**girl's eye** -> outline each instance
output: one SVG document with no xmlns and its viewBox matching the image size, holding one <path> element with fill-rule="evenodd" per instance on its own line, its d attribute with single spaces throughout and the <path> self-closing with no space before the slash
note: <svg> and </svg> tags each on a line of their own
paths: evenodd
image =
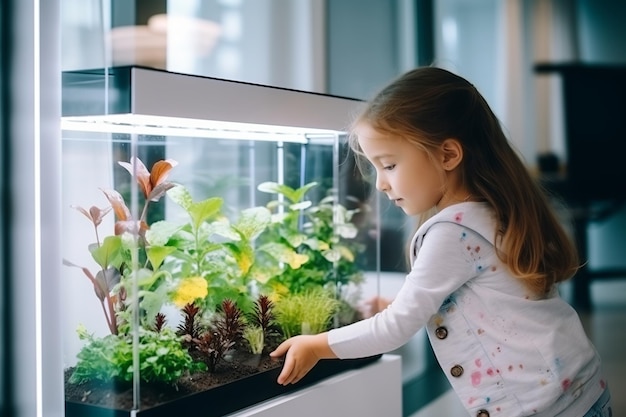
<svg viewBox="0 0 626 417">
<path fill-rule="evenodd" d="M 394 169 L 396 165 L 395 164 L 391 164 L 391 165 L 384 166 L 383 169 L 386 170 L 392 170 Z"/>
</svg>

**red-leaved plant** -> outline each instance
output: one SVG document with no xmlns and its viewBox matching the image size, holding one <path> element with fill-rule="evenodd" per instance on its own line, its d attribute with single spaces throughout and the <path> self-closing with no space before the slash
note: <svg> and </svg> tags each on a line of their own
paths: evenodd
<svg viewBox="0 0 626 417">
<path fill-rule="evenodd" d="M 88 247 L 93 258 L 101 269 L 95 275 L 86 267 L 77 265 L 67 260 L 62 260 L 65 265 L 80 268 L 93 285 L 95 293 L 101 304 L 109 330 L 113 334 L 119 334 L 119 324 L 118 312 L 125 310 L 126 291 L 120 284 L 121 278 L 128 266 L 129 260 L 125 258 L 122 252 L 119 236 L 127 231 L 141 238 L 149 227 L 146 223 L 145 218 L 150 202 L 157 202 L 170 189 L 174 187 L 174 183 L 166 181 L 171 169 L 177 165 L 176 161 L 170 159 L 157 161 L 149 172 L 141 160 L 135 157 L 129 162 L 118 162 L 121 166 L 125 168 L 137 182 L 144 197 L 144 205 L 140 217 L 134 219 L 121 194 L 113 189 L 101 189 L 109 203 L 110 207 L 100 208 L 93 206 L 88 209 L 78 206 L 71 206 L 86 217 L 93 224 L 96 241 Z M 114 235 L 107 237 L 101 242 L 98 229 L 103 219 L 112 209 L 115 215 Z"/>
</svg>

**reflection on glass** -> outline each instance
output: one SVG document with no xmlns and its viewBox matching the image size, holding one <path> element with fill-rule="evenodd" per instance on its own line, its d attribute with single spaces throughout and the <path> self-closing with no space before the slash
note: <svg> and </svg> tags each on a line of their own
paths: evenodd
<svg viewBox="0 0 626 417">
<path fill-rule="evenodd" d="M 114 27 L 109 30 L 107 40 L 111 47 L 112 54 L 111 58 L 113 66 L 130 65 L 140 65 L 183 72 L 194 73 L 194 66 L 188 64 L 204 59 L 210 55 L 219 39 L 221 28 L 216 22 L 189 16 L 161 13 L 150 17 L 145 25 L 129 25 Z"/>
<path fill-rule="evenodd" d="M 323 48 L 325 24 L 323 2 L 311 2 L 198 0 L 187 1 L 61 0 L 62 67 L 63 71 L 130 65 L 137 65 L 194 75 L 207 76 L 309 91 L 325 92 L 325 86 L 320 75 L 325 67 Z"/>
</svg>

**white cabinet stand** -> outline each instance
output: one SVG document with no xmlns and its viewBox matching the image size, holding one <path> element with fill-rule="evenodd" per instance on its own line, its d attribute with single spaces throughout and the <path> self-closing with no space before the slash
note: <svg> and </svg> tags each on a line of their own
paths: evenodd
<svg viewBox="0 0 626 417">
<path fill-rule="evenodd" d="M 228 415 L 228 417 L 344 417 L 348 416 L 363 417 L 402 417 L 402 387 L 401 356 L 386 354 L 375 362 L 359 369 L 347 371 L 320 381 L 316 384 L 291 393 L 274 398 Z"/>
</svg>

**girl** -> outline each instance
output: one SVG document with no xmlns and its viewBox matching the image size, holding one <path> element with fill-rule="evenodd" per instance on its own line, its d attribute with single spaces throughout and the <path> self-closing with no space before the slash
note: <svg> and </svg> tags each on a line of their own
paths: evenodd
<svg viewBox="0 0 626 417">
<path fill-rule="evenodd" d="M 320 359 L 363 357 L 390 351 L 406 343 L 419 329 L 425 326 L 436 357 L 469 414 L 478 417 L 554 416 L 571 417 L 611 415 L 609 391 L 601 375 L 599 356 L 587 337 L 575 311 L 558 296 L 557 284 L 573 276 L 579 266 L 575 248 L 551 209 L 548 201 L 508 142 L 498 120 L 477 90 L 466 80 L 443 69 L 425 67 L 410 71 L 382 90 L 354 122 L 349 144 L 358 156 L 365 158 L 376 172 L 376 187 L 409 215 L 427 215 L 412 239 L 410 253 L 412 269 L 393 303 L 371 318 L 321 334 L 296 336 L 283 342 L 271 355 L 287 357 L 277 381 L 281 384 L 297 383 Z"/>
</svg>

